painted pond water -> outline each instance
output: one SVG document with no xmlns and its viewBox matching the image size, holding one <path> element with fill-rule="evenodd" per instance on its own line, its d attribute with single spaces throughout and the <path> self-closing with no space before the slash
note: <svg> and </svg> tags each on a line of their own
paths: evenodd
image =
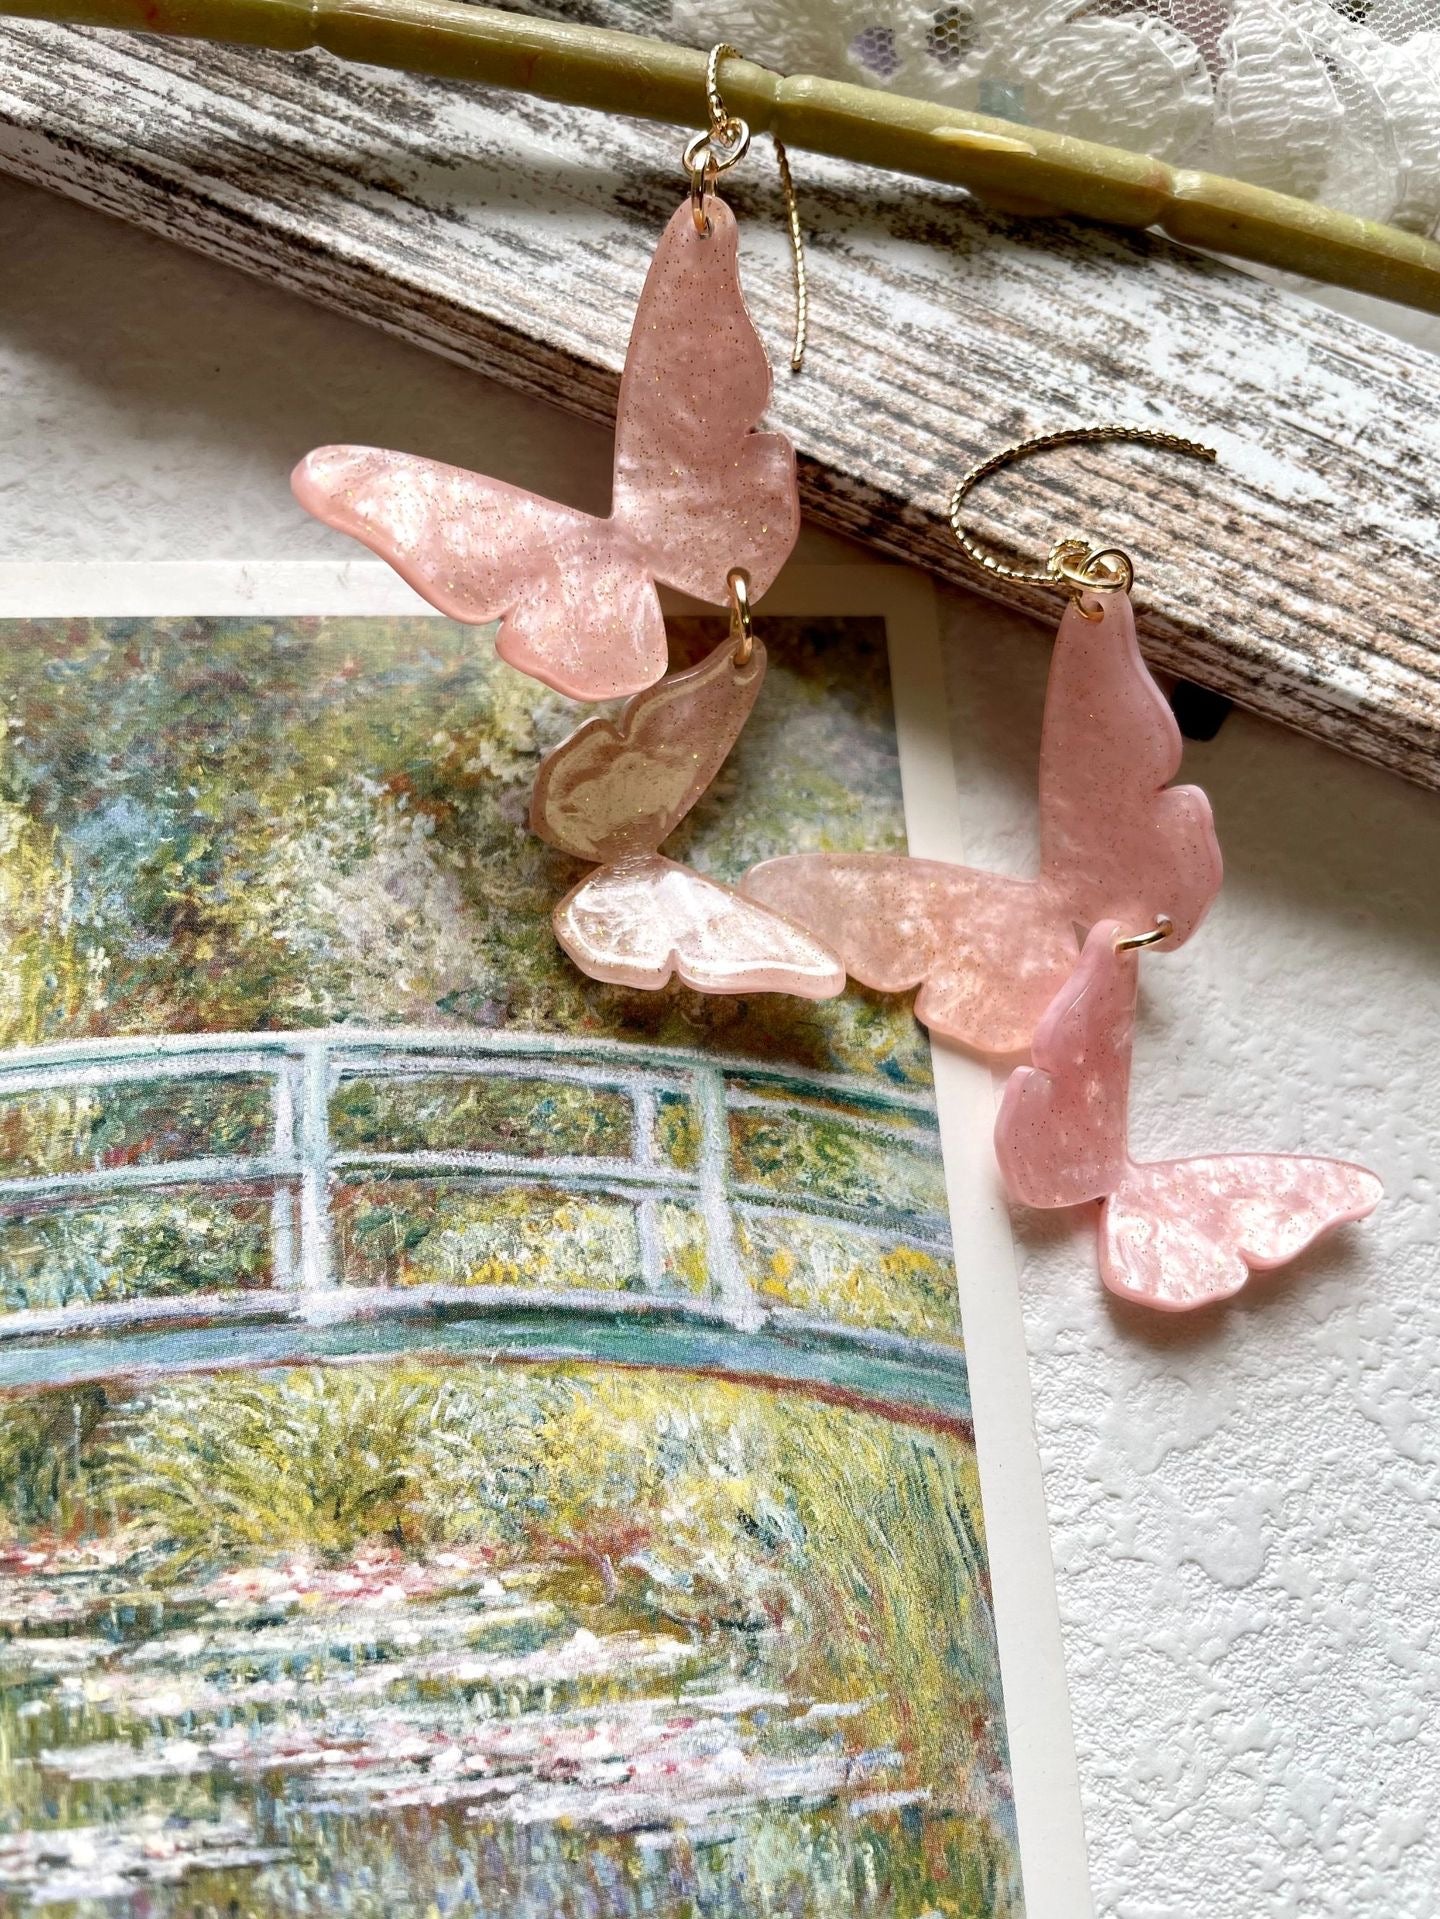
<svg viewBox="0 0 1440 1919">
<path fill-rule="evenodd" d="M 419 1368 L 199 1380 L 136 1394 L 54 1395 L 9 1413 L 11 1458 L 24 1417 L 38 1435 L 77 1434 L 46 1519 L 5 1550 L 0 1587 L 4 1831 L 0 1831 L 0 1906 L 14 1912 L 199 1916 L 522 1914 L 598 1919 L 775 1913 L 795 1919 L 1010 1911 L 1008 1786 L 979 1676 L 993 1655 L 972 1572 L 900 1524 L 908 1502 L 944 1492 L 963 1538 L 964 1445 L 841 1408 L 718 1383 L 664 1381 L 548 1373 L 479 1376 L 468 1416 L 477 1451 L 506 1435 L 481 1494 L 435 1465 L 441 1394 Z M 364 1477 L 369 1520 L 390 1516 L 389 1538 L 361 1537 L 340 1509 L 344 1488 Z M 297 1489 L 308 1418 L 331 1477 Z M 509 1517 L 481 1539 L 466 1502 L 486 1498 Z M 286 1458 L 279 1488 L 263 1486 L 263 1431 Z M 124 1510 L 142 1482 L 151 1492 L 143 1525 Z M 276 1550 L 240 1549 L 265 1524 L 276 1530 Z"/>
</svg>

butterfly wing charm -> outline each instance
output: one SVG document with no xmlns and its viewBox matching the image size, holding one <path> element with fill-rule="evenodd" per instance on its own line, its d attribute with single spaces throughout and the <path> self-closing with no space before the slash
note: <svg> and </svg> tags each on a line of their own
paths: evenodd
<svg viewBox="0 0 1440 1919">
<path fill-rule="evenodd" d="M 507 663 L 573 698 L 603 699 L 649 684 L 665 670 L 667 648 L 658 595 L 640 557 L 610 521 L 601 520 L 466 470 L 402 453 L 356 446 L 331 446 L 310 453 L 292 475 L 292 489 L 306 510 L 374 550 L 447 617 L 475 624 L 501 619 L 496 648 Z"/>
<path fill-rule="evenodd" d="M 1115 951 L 1118 923 L 1101 922 L 1088 937 L 1079 966 L 1035 1031 L 1034 1066 L 1013 1072 L 1003 1095 L 994 1138 L 1002 1175 L 1012 1198 L 1023 1204 L 1052 1208 L 1100 1198 L 1100 1266 L 1107 1289 L 1165 1312 L 1186 1310 L 1232 1296 L 1252 1272 L 1284 1265 L 1327 1230 L 1370 1214 L 1381 1197 L 1381 1182 L 1365 1168 L 1325 1158 L 1241 1153 L 1139 1165 L 1129 1158 L 1127 1107 L 1137 974 L 1136 951 Z"/>
<path fill-rule="evenodd" d="M 616 437 L 613 512 L 659 581 L 716 605 L 728 601 L 727 574 L 737 565 L 746 571 L 753 600 L 765 594 L 799 537 L 800 513 L 794 450 L 783 434 L 752 431 L 767 407 L 772 385 L 768 357 L 743 300 L 738 267 L 739 234 L 734 215 L 718 197 L 706 196 L 707 232 L 698 231 L 688 201 L 674 214 L 662 238 L 636 312 L 620 393 Z"/>
<path fill-rule="evenodd" d="M 1073 925 L 1111 917 L 1146 927 L 1163 911 L 1176 922 L 1176 945 L 1197 927 L 1220 885 L 1220 858 L 1208 802 L 1199 788 L 1165 786 L 1179 765 L 1182 744 L 1173 717 L 1140 656 L 1128 597 L 1107 592 L 1098 620 L 1072 604 L 1061 620 L 1050 677 L 1041 754 L 1042 874 L 1032 883 L 939 862 L 886 855 L 797 855 L 757 865 L 742 883 L 745 893 L 794 918 L 834 949 L 853 977 L 880 991 L 923 985 L 914 1010 L 930 1029 L 985 1054 L 1002 1055 L 1026 1049 L 1039 1018 L 1076 963 Z"/>
<path fill-rule="evenodd" d="M 594 701 L 633 693 L 659 680 L 668 661 L 656 579 L 716 603 L 726 602 L 728 570 L 745 567 L 756 599 L 766 590 L 793 547 L 800 521 L 793 449 L 783 435 L 751 432 L 770 395 L 769 362 L 743 302 L 738 271 L 738 232 L 728 207 L 708 199 L 709 233 L 697 231 L 688 201 L 674 215 L 659 244 L 637 311 L 618 405 L 613 513 L 602 520 L 466 470 L 409 455 L 365 447 L 331 446 L 312 452 L 297 468 L 291 484 L 306 510 L 371 547 L 445 615 L 474 624 L 501 619 L 496 647 L 507 662 L 571 697 Z"/>
<path fill-rule="evenodd" d="M 1024 1205 L 1049 1208 L 1102 1198 L 1116 1188 L 1129 1166 L 1127 1138 L 1129 1080 L 1137 985 L 1136 953 L 1114 951 L 1115 926 L 1106 923 L 1091 932 L 1076 968 L 1035 1028 L 1032 1047 L 1034 1065 L 1013 1071 L 1006 1086 L 996 1124 L 995 1145 L 1002 1176 L 1012 1197 Z"/>
<path fill-rule="evenodd" d="M 540 837 L 575 856 L 602 862 L 555 908 L 554 927 L 560 944 L 580 969 L 595 979 L 634 987 L 659 988 L 675 977 L 704 992 L 774 991 L 821 999 L 843 991 L 845 971 L 823 945 L 780 916 L 658 853 L 659 844 L 678 826 L 718 773 L 752 709 L 767 667 L 764 647 L 755 639 L 749 661 L 738 666 L 729 640 L 699 664 L 633 697 L 616 720 L 598 716 L 586 722 L 544 760 L 532 795 L 531 826 Z"/>
<path fill-rule="evenodd" d="M 553 920 L 558 941 L 575 963 L 592 978 L 632 987 L 659 988 L 676 976 L 686 985 L 707 993 L 777 992 L 813 999 L 831 998 L 844 989 L 845 973 L 839 962 L 804 931 L 720 884 L 658 854 L 630 857 L 602 868 L 579 884 L 556 908 Z"/>
<path fill-rule="evenodd" d="M 1239 1291 L 1252 1271 L 1272 1269 L 1289 1262 L 1324 1233 L 1371 1214 L 1383 1193 L 1379 1178 L 1360 1166 L 1330 1159 L 1282 1155 L 1240 1154 L 1132 1166 L 1103 1209 L 1100 1233 L 1101 1273 L 1110 1291 L 1163 1311 L 1181 1311 L 1228 1297 Z"/>
<path fill-rule="evenodd" d="M 1165 913 L 1175 924 L 1174 946 L 1193 934 L 1220 889 L 1222 864 L 1209 801 L 1197 786 L 1168 786 L 1181 764 L 1182 740 L 1172 713 L 1139 653 L 1130 598 L 1115 590 L 1092 597 L 1100 602 L 1099 618 L 1089 618 L 1079 603 L 1072 603 L 1062 616 L 1049 678 L 1040 759 L 1042 882 L 1064 901 L 1069 916 L 1087 925 L 1102 917 L 1143 929 Z"/>
<path fill-rule="evenodd" d="M 543 760 L 532 795 L 531 828 L 540 838 L 580 858 L 609 863 L 635 853 L 652 853 L 681 822 L 721 769 L 754 706 L 766 672 L 767 655 L 758 638 L 745 665 L 736 665 L 733 646 L 728 642 L 691 669 L 671 676 L 629 700 L 617 719 L 597 716 L 585 722 Z"/>
<path fill-rule="evenodd" d="M 915 1013 L 932 1030 L 979 1050 L 1003 1054 L 1026 1049 L 1038 1018 L 1075 963 L 1077 946 L 1069 924 L 1059 919 L 1034 884 L 939 861 L 897 855 L 816 853 L 785 856 L 758 864 L 741 881 L 744 894 L 804 926 L 838 956 L 850 976 L 878 991 L 897 992 L 920 986 Z"/>
</svg>

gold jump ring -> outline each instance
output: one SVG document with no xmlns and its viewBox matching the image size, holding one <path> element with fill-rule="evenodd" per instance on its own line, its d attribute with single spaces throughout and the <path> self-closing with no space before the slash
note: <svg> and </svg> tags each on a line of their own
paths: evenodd
<svg viewBox="0 0 1440 1919">
<path fill-rule="evenodd" d="M 690 176 L 692 213 L 697 231 L 703 235 L 709 233 L 709 220 L 704 208 L 705 194 L 714 192 L 718 176 L 738 163 L 749 148 L 750 131 L 743 121 L 732 123 L 739 131 L 731 142 L 717 145 L 715 133 L 706 131 L 695 134 L 685 147 L 682 162 Z"/>
<path fill-rule="evenodd" d="M 1172 937 L 1175 931 L 1174 921 L 1167 914 L 1159 914 L 1154 929 L 1141 933 L 1118 936 L 1114 942 L 1114 950 L 1118 952 L 1141 949 L 1157 945 Z"/>
<path fill-rule="evenodd" d="M 730 636 L 735 648 L 732 658 L 733 665 L 738 669 L 748 665 L 754 652 L 754 637 L 749 590 L 749 575 L 743 568 L 733 567 L 727 575 L 727 586 L 729 590 L 731 607 Z"/>
</svg>

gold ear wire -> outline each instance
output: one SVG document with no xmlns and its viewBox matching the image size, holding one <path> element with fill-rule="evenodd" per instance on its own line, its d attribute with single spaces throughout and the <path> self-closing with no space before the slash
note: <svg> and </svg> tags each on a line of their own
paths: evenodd
<svg viewBox="0 0 1440 1919">
<path fill-rule="evenodd" d="M 792 257 L 795 311 L 794 329 L 790 364 L 792 372 L 801 372 L 808 341 L 808 285 L 802 232 L 797 198 L 787 151 L 782 140 L 772 135 L 781 184 Z"/>
<path fill-rule="evenodd" d="M 1213 448 L 1160 429 L 1118 423 L 1060 430 L 1027 439 L 972 467 L 955 486 L 949 498 L 948 517 L 954 536 L 971 564 L 993 575 L 1016 582 L 1057 587 L 1079 598 L 1084 592 L 1130 591 L 1135 570 L 1129 555 L 1115 547 L 1092 548 L 1087 540 L 1076 537 L 1062 538 L 1051 549 L 1043 571 L 1010 565 L 983 549 L 961 523 L 961 507 L 973 488 L 1006 465 L 1040 452 L 1070 445 L 1126 440 L 1214 463 L 1218 456 Z"/>
<path fill-rule="evenodd" d="M 690 177 L 692 218 L 702 236 L 710 230 L 704 206 L 705 195 L 714 191 L 718 176 L 738 163 L 748 151 L 751 136 L 747 122 L 727 110 L 719 89 L 719 64 L 724 57 L 743 58 L 738 48 L 723 42 L 712 47 L 707 60 L 705 87 L 708 126 L 687 143 L 681 160 Z M 808 285 L 799 208 L 787 151 L 780 137 L 772 135 L 779 174 L 791 251 L 795 297 L 795 321 L 791 357 L 791 371 L 801 371 L 808 342 Z"/>
</svg>

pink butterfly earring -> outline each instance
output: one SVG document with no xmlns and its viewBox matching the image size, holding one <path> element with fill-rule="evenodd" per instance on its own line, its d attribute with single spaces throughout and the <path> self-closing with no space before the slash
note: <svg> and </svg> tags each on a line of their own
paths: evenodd
<svg viewBox="0 0 1440 1919">
<path fill-rule="evenodd" d="M 1359 1165 L 1323 1158 L 1243 1153 L 1151 1163 L 1133 1161 L 1128 1145 L 1128 1099 L 1140 949 L 1165 941 L 1166 926 L 1131 935 L 1112 920 L 1091 929 L 1078 968 L 1047 1008 L 1033 1036 L 1034 1066 L 1017 1068 L 1006 1085 L 994 1136 L 1004 1186 L 1017 1203 L 1048 1209 L 1099 1200 L 1099 1264 L 1104 1283 L 1113 1293 L 1163 1311 L 1183 1311 L 1224 1299 L 1238 1292 L 1253 1272 L 1285 1265 L 1323 1233 L 1372 1213 L 1383 1192 L 1379 1178 Z"/>
<path fill-rule="evenodd" d="M 673 978 L 706 993 L 783 992 L 815 1000 L 843 991 L 846 971 L 820 942 L 781 915 L 660 854 L 660 848 L 716 777 L 755 704 L 766 670 L 766 650 L 752 628 L 746 574 L 738 567 L 731 572 L 732 617 L 730 638 L 697 665 L 631 698 L 617 719 L 594 716 L 543 759 L 532 795 L 531 828 L 551 845 L 597 865 L 556 907 L 552 921 L 560 944 L 579 969 L 597 980 L 638 988 L 659 989 Z"/>
<path fill-rule="evenodd" d="M 719 60 L 737 50 L 721 43 L 709 55 L 706 88 L 708 125 L 684 150 L 691 191 L 664 231 L 640 296 L 619 391 L 611 511 L 604 520 L 475 473 L 414 455 L 360 446 L 326 446 L 308 454 L 292 475 L 295 494 L 306 510 L 373 549 L 442 613 L 469 624 L 500 620 L 496 648 L 506 662 L 576 700 L 601 700 L 634 694 L 654 684 L 667 670 L 667 646 L 656 583 L 723 607 L 732 570 L 743 568 L 756 600 L 766 591 L 795 544 L 800 518 L 794 450 L 784 435 L 753 430 L 771 396 L 770 364 L 740 290 L 736 217 L 716 193 L 718 177 L 742 160 L 751 139 L 744 121 L 727 113 L 718 88 Z M 776 141 L 795 265 L 797 320 L 792 364 L 798 371 L 805 345 L 806 286 L 793 189 L 784 147 Z"/>
<path fill-rule="evenodd" d="M 1151 926 L 1162 913 L 1171 925 L 1166 944 L 1178 947 L 1199 927 L 1220 886 L 1221 860 L 1208 800 L 1196 786 L 1170 786 L 1183 752 L 1178 726 L 1139 653 L 1129 593 L 1134 573 L 1127 555 L 1070 538 L 1056 542 L 1042 571 L 1008 565 L 982 549 L 962 525 L 961 508 L 972 487 L 1010 462 L 1055 447 L 1123 439 L 1213 461 L 1214 451 L 1166 432 L 1108 424 L 1038 435 L 977 465 L 956 485 L 949 503 L 950 522 L 962 549 L 979 568 L 1012 580 L 1053 586 L 1072 595 L 1059 627 L 1049 677 L 1040 753 L 1041 871 L 1027 880 L 943 862 L 888 854 L 819 852 L 784 856 L 758 864 L 742 880 L 744 894 L 804 926 L 837 954 L 850 976 L 879 991 L 896 992 L 920 986 L 915 1013 L 932 1030 L 983 1054 L 1006 1056 L 1027 1050 L 1038 1019 L 1077 963 L 1076 929 L 1106 919 Z"/>
</svg>

